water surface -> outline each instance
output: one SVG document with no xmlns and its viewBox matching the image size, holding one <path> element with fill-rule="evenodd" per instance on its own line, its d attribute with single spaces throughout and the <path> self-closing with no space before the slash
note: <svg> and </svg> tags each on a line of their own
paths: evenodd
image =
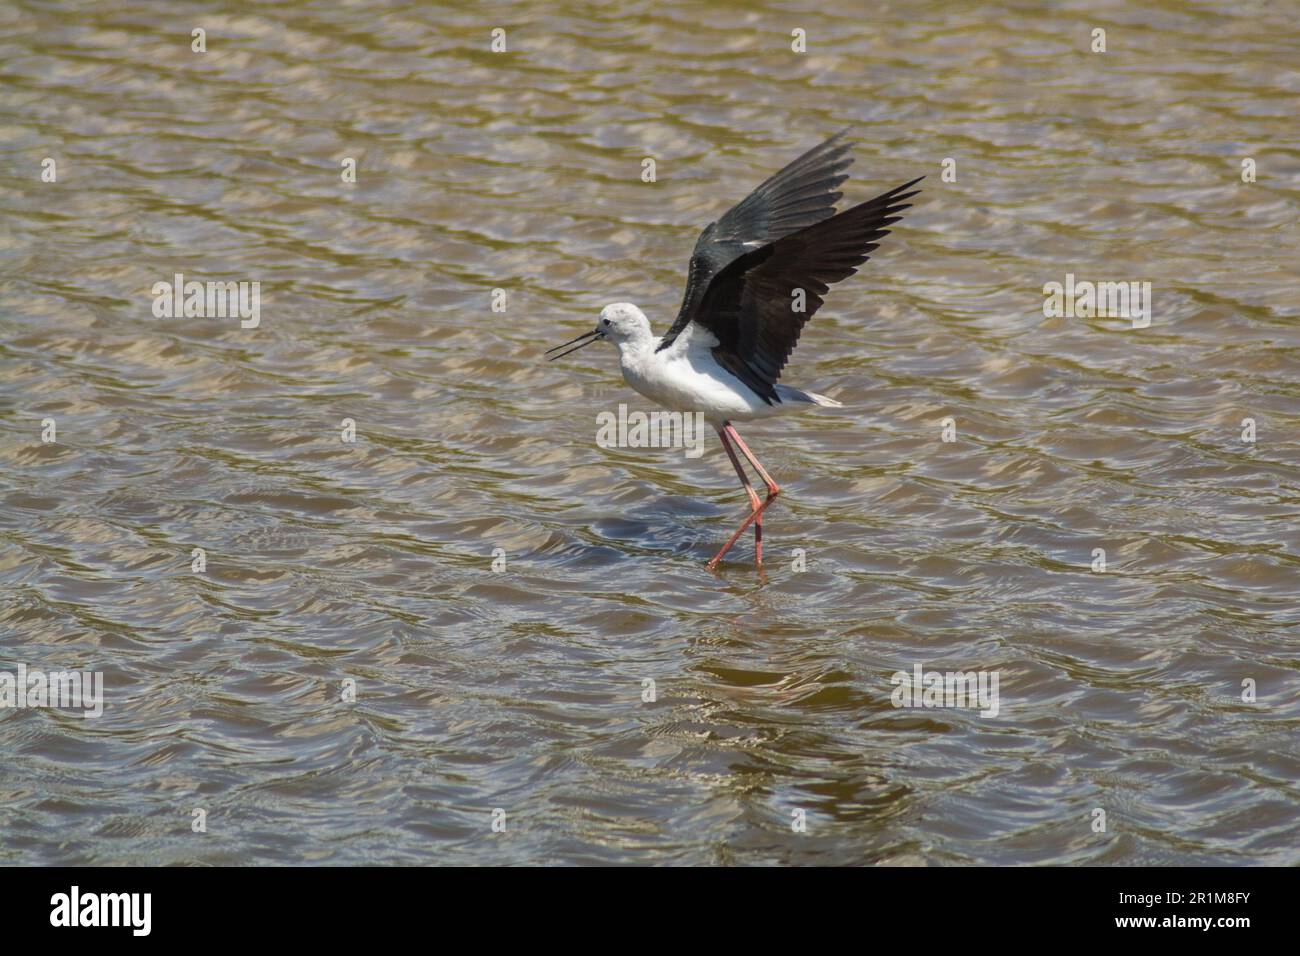
<svg viewBox="0 0 1300 956">
<path fill-rule="evenodd" d="M 0 710 L 0 862 L 29 864 L 332 863 L 1296 864 L 1298 857 L 1300 554 L 1300 296 L 1295 279 L 1300 33 L 1287 3 L 818 3 L 392 4 L 226 3 L 171 6 L 119 1 L 0 5 L 0 665 L 103 670 L 108 700 L 99 720 L 55 710 Z M 846 407 L 741 429 L 786 492 L 766 520 L 767 573 L 755 573 L 746 540 L 715 576 L 703 566 L 742 516 L 743 497 L 723 452 L 597 447 L 597 413 L 650 407 L 624 386 L 605 346 L 547 365 L 539 352 L 586 329 L 607 301 L 636 301 L 661 331 L 673 319 L 697 231 L 788 159 L 847 124 L 860 144 L 846 199 L 858 201 L 924 173 L 926 193 L 860 275 L 839 286 L 805 333 L 785 380 L 838 398 Z M 261 321 L 154 317 L 150 287 L 175 275 L 261 283 Z M 890 675 L 915 667 L 998 672 L 1001 712 L 892 707 Z M 1044 318 L 1042 287 L 1066 277 L 1152 283 L 1150 327 L 1117 318 Z M 206 29 L 207 53 L 191 52 L 192 28 Z M 1091 52 L 1093 28 L 1107 30 L 1107 53 Z"/>
</svg>

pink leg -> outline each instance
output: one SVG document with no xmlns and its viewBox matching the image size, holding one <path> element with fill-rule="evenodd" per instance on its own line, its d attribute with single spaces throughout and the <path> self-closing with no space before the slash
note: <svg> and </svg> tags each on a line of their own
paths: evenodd
<svg viewBox="0 0 1300 956">
<path fill-rule="evenodd" d="M 762 538 L 761 527 L 762 513 L 780 493 L 780 489 L 745 444 L 731 424 L 727 421 L 719 431 L 719 437 L 744 485 L 751 502 L 752 512 L 707 566 L 712 570 L 730 549 L 752 522 L 755 526 L 756 564 L 761 566 L 762 552 Z M 767 488 L 768 496 L 764 502 L 760 502 L 729 441 L 729 436 L 761 476 Z"/>
<path fill-rule="evenodd" d="M 751 512 L 756 513 L 760 511 L 760 500 L 733 449 L 724 430 L 720 429 L 718 434 L 722 444 L 728 455 L 735 470 L 740 478 L 751 503 Z M 743 530 L 743 526 L 715 557 L 708 566 L 712 569 L 716 564 L 737 539 Z M 756 553 L 761 563 L 761 513 L 755 522 L 756 548 Z"/>
</svg>

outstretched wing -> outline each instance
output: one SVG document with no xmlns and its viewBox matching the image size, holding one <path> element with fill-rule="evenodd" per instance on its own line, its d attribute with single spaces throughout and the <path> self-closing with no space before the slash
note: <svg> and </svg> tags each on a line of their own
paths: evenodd
<svg viewBox="0 0 1300 956">
<path fill-rule="evenodd" d="M 676 320 L 664 337 L 659 349 L 668 347 L 696 314 L 712 279 L 737 259 L 761 246 L 833 216 L 836 202 L 843 195 L 836 188 L 848 178 L 844 171 L 854 161 L 849 154 L 852 144 L 840 142 L 845 131 L 841 131 L 795 160 L 761 184 L 743 200 L 702 232 L 693 251 L 683 303 Z"/>
<path fill-rule="evenodd" d="M 774 386 L 808 319 L 819 309 L 830 285 L 853 274 L 890 230 L 886 227 L 902 219 L 898 214 L 912 204 L 905 202 L 920 191 L 909 191 L 923 176 L 867 202 L 793 232 L 735 258 L 710 279 L 697 307 L 685 313 L 687 321 L 696 321 L 716 335 L 719 344 L 712 350 L 716 359 L 771 405 L 780 402 Z M 804 311 L 796 311 L 795 290 L 804 291 Z"/>
</svg>

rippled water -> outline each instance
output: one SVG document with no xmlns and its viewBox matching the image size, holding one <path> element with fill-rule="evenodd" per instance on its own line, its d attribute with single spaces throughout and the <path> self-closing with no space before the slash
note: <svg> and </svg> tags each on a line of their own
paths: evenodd
<svg viewBox="0 0 1300 956">
<path fill-rule="evenodd" d="M 119 2 L 0 5 L 0 409 L 0 665 L 103 670 L 104 716 L 27 708 L 0 711 L 0 861 L 26 863 L 685 863 L 1296 863 L 1300 498 L 1296 252 L 1300 31 L 1289 3 L 817 4 L 815 13 L 790 3 L 208 4 L 177 10 Z M 839 286 L 805 333 L 785 380 L 837 397 L 846 407 L 741 428 L 786 492 L 767 517 L 765 575 L 744 540 L 716 576 L 703 565 L 742 517 L 743 496 L 716 440 L 698 460 L 674 450 L 597 447 L 597 412 L 650 407 L 622 384 L 607 346 L 549 365 L 539 352 L 586 329 L 606 301 L 637 301 L 661 331 L 675 315 L 690 249 L 701 226 L 806 147 L 850 123 L 860 144 L 846 198 L 859 201 L 924 172 L 926 193 L 861 274 Z M 890 675 L 915 667 L 997 672 L 1001 712 L 892 707 Z M 154 317 L 151 287 L 173 277 L 261 282 L 260 320 Z M 1151 282 L 1151 327 L 1116 318 L 1044 318 L 1044 283 L 1078 279 Z M 192 28 L 206 29 L 207 53 L 191 52 Z"/>
</svg>

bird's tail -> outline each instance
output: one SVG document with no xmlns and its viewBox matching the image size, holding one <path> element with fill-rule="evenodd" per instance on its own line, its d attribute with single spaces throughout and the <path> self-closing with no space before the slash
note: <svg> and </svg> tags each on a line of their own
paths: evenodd
<svg viewBox="0 0 1300 956">
<path fill-rule="evenodd" d="M 776 387 L 778 394 L 782 401 L 810 403 L 820 406 L 831 407 L 842 407 L 842 403 L 838 401 L 825 396 L 789 386 L 778 384 Z"/>
<path fill-rule="evenodd" d="M 825 396 L 815 393 L 806 392 L 804 393 L 815 405 L 830 407 L 842 407 L 843 403 Z"/>
</svg>

